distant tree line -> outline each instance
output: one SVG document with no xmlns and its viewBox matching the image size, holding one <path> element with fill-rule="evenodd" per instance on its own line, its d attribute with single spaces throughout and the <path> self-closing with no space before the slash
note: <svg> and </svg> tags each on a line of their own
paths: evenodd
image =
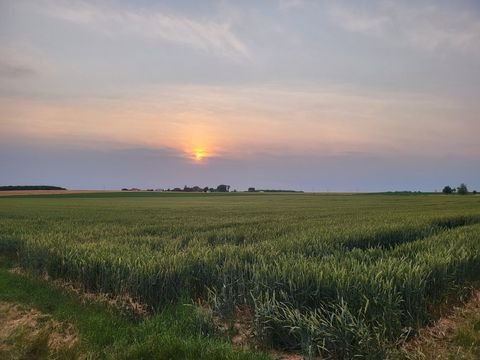
<svg viewBox="0 0 480 360">
<path fill-rule="evenodd" d="M 185 185 L 183 188 L 179 187 L 170 188 L 164 189 L 151 189 L 143 190 L 139 188 L 122 188 L 121 191 L 145 191 L 168 192 L 237 192 L 237 190 L 231 190 L 230 185 L 224 184 L 219 184 L 216 188 L 212 187 L 204 186 L 206 187 L 198 186 L 189 186 Z M 249 187 L 247 192 L 272 192 L 299 193 L 303 193 L 303 191 L 292 190 L 280 189 L 257 189 L 254 187 Z"/>
<path fill-rule="evenodd" d="M 56 186 L 36 185 L 28 185 L 26 186 L 0 186 L 0 191 L 12 191 L 31 190 L 66 190 L 66 188 Z"/>
<path fill-rule="evenodd" d="M 445 194 L 451 194 L 456 193 L 460 195 L 464 195 L 469 194 L 469 191 L 466 184 L 462 183 L 461 185 L 456 188 L 452 188 L 452 187 L 448 185 L 443 188 L 442 192 Z M 477 191 L 475 190 L 471 192 L 473 193 L 471 194 L 477 194 Z"/>
<path fill-rule="evenodd" d="M 229 192 L 230 190 L 230 185 L 220 184 L 222 185 L 218 185 L 216 188 L 205 186 L 206 187 L 195 186 L 191 187 L 187 186 L 186 185 L 182 188 L 177 187 L 172 189 L 168 189 L 165 191 L 182 192 Z"/>
<path fill-rule="evenodd" d="M 165 189 L 150 189 L 144 190 L 137 188 L 122 188 L 121 191 L 145 191 L 168 192 L 230 192 L 230 185 L 220 184 L 216 188 L 205 186 L 206 187 L 194 186 L 190 187 L 185 185 L 183 188 L 178 187 Z"/>
</svg>

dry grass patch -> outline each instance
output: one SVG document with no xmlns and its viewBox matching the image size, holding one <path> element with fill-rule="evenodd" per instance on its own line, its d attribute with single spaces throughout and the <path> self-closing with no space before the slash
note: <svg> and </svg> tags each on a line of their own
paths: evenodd
<svg viewBox="0 0 480 360">
<path fill-rule="evenodd" d="M 420 329 L 417 336 L 403 346 L 402 351 L 407 359 L 413 359 L 443 360 L 452 359 L 456 359 L 475 360 L 480 359 L 480 290 L 476 290 L 469 301 L 462 306 L 456 307 L 450 315 L 439 319 L 430 327 Z"/>
<path fill-rule="evenodd" d="M 78 337 L 75 328 L 70 324 L 61 323 L 54 320 L 49 315 L 43 314 L 34 309 L 27 309 L 15 304 L 0 301 L 0 322 L 2 325 L 0 328 L 0 359 L 36 359 L 59 358 L 78 358 L 77 351 Z"/>
</svg>

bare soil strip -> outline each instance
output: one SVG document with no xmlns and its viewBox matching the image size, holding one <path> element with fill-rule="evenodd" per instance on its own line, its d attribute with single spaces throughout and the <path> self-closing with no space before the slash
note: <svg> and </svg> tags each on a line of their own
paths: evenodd
<svg viewBox="0 0 480 360">
<path fill-rule="evenodd" d="M 62 194 L 80 194 L 97 193 L 116 192 L 120 192 L 120 190 L 20 190 L 16 191 L 0 191 L 0 196 L 6 196 L 29 195 L 46 195 L 53 194 L 51 195 Z"/>
</svg>

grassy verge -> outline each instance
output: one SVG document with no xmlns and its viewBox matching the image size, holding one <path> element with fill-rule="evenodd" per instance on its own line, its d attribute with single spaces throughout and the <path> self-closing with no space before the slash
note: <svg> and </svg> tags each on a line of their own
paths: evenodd
<svg viewBox="0 0 480 360">
<path fill-rule="evenodd" d="M 89 302 L 83 302 L 73 294 L 51 286 L 44 281 L 9 272 L 4 260 L 0 269 L 0 301 L 35 309 L 45 314 L 49 314 L 55 321 L 73 324 L 78 334 L 79 344 L 67 353 L 56 353 L 57 358 L 73 358 L 77 357 L 97 359 L 252 359 L 267 359 L 265 354 L 236 351 L 226 340 L 218 337 L 210 327 L 208 319 L 192 306 L 184 305 L 173 306 L 165 309 L 161 312 L 138 321 L 133 321 L 122 316 L 106 306 Z M 45 337 L 40 337 L 28 347 L 19 344 L 26 352 L 34 350 L 35 358 L 50 358 L 51 354 Z M 17 341 L 25 341 L 25 337 L 17 337 Z M 20 354 L 20 358 L 29 354 Z"/>
<path fill-rule="evenodd" d="M 480 358 L 480 290 L 476 290 L 468 301 L 460 306 L 456 307 L 450 314 L 439 319 L 431 326 L 420 330 L 417 336 L 411 341 L 405 344 L 397 355 L 399 359 L 412 360 L 430 359 L 443 360 L 456 359 L 475 360 Z"/>
</svg>

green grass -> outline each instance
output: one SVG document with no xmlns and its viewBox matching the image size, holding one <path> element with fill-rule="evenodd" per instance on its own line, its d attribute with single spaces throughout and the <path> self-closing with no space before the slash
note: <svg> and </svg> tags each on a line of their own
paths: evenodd
<svg viewBox="0 0 480 360">
<path fill-rule="evenodd" d="M 258 341 L 265 345 L 312 355 L 320 353 L 326 356 L 349 357 L 356 355 L 380 359 L 400 339 L 432 320 L 432 307 L 453 292 L 463 294 L 462 288 L 480 276 L 480 198 L 475 196 L 403 195 L 246 194 L 100 193 L 30 197 L 0 198 L 0 250 L 34 273 L 78 282 L 88 290 L 119 294 L 128 293 L 168 318 L 162 311 L 183 301 L 204 299 L 217 316 L 230 317 L 236 307 L 250 308 L 253 314 L 252 322 Z M 202 337 L 190 346 L 201 348 Z"/>
</svg>

